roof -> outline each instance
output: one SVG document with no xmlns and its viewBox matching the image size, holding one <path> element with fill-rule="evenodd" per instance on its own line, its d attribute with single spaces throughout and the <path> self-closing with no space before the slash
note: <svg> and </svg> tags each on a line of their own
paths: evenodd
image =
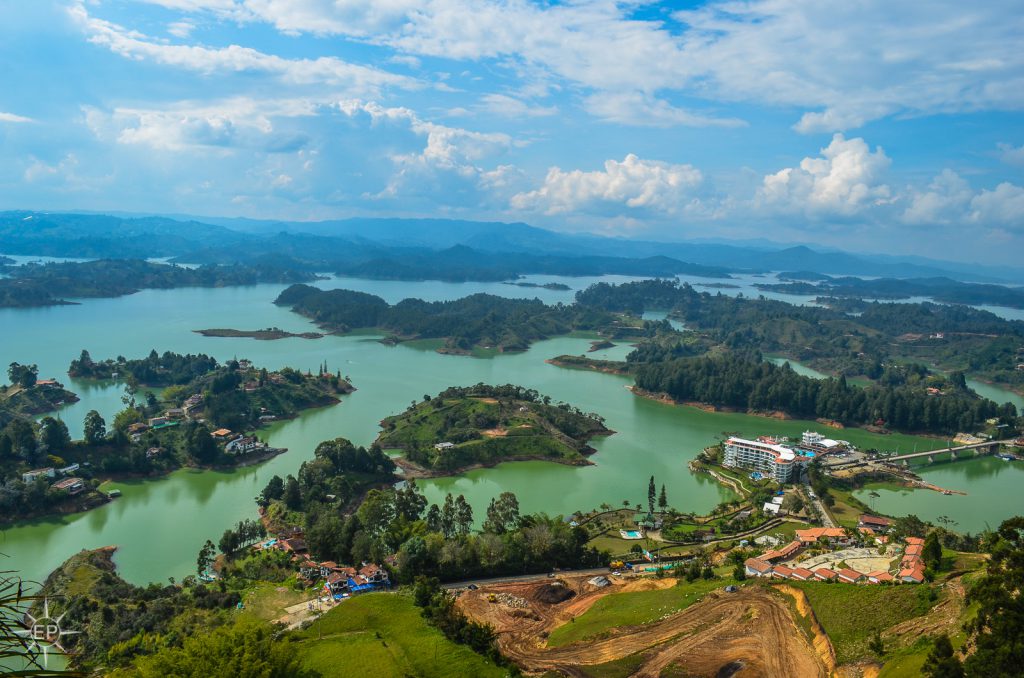
<svg viewBox="0 0 1024 678">
<path fill-rule="evenodd" d="M 747 568 L 760 573 L 766 572 L 772 569 L 772 567 L 769 563 L 757 558 L 748 558 L 744 563 Z"/>
<path fill-rule="evenodd" d="M 63 479 L 53 484 L 52 487 L 56 489 L 67 489 L 77 484 L 81 484 L 83 482 L 83 478 L 72 477 Z"/>
<path fill-rule="evenodd" d="M 216 436 L 226 436 L 232 434 L 231 430 L 225 428 L 221 428 L 213 431 L 211 435 Z"/>
<path fill-rule="evenodd" d="M 766 502 L 763 506 L 762 510 L 765 512 L 778 513 L 780 509 L 780 506 L 776 504 L 770 502 Z"/>
<path fill-rule="evenodd" d="M 886 571 L 877 571 L 867 574 L 868 578 L 879 581 L 893 581 L 894 579 L 890 573 Z"/>
<path fill-rule="evenodd" d="M 774 568 L 773 573 L 783 578 L 789 578 L 793 574 L 794 570 L 785 566 L 779 565 Z"/>
<path fill-rule="evenodd" d="M 781 548 L 769 552 L 762 555 L 760 559 L 769 561 L 774 560 L 787 558 L 797 552 L 802 545 L 799 541 L 794 541 Z"/>
<path fill-rule="evenodd" d="M 796 536 L 802 542 L 812 542 L 816 541 L 820 538 L 841 538 L 846 536 L 846 531 L 842 528 L 834 528 L 819 527 L 803 530 L 796 530 Z"/>
<path fill-rule="evenodd" d="M 844 568 L 837 571 L 837 574 L 839 578 L 855 581 L 861 579 L 864 575 L 857 571 L 848 568 Z"/>
<path fill-rule="evenodd" d="M 814 573 L 817 578 L 829 580 L 834 579 L 838 576 L 836 572 L 830 569 L 824 568 L 819 568 L 814 571 Z"/>
<path fill-rule="evenodd" d="M 919 544 L 911 544 L 906 547 L 905 554 L 909 556 L 918 556 L 922 554 L 923 550 L 923 546 Z"/>
<path fill-rule="evenodd" d="M 815 574 L 810 570 L 802 567 L 798 567 L 793 569 L 793 576 L 798 577 L 803 579 L 807 579 L 811 578 Z"/>
<path fill-rule="evenodd" d="M 904 541 L 909 545 L 923 545 L 926 541 L 922 538 L 910 536 L 904 538 Z"/>
<path fill-rule="evenodd" d="M 726 445 L 732 443 L 751 446 L 766 451 L 774 452 L 779 461 L 791 461 L 795 459 L 796 453 L 791 449 L 781 445 L 749 440 L 736 437 L 731 437 L 726 441 Z"/>
<path fill-rule="evenodd" d="M 862 514 L 859 519 L 861 523 L 871 525 L 888 526 L 892 524 L 891 520 L 887 518 L 865 514 Z"/>
</svg>

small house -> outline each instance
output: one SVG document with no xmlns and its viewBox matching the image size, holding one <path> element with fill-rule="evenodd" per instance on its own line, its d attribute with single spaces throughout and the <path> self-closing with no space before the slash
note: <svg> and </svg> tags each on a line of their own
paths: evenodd
<svg viewBox="0 0 1024 678">
<path fill-rule="evenodd" d="M 434 445 L 434 449 L 439 452 L 447 451 L 455 447 L 454 443 L 446 441 L 445 442 L 441 442 Z"/>
<path fill-rule="evenodd" d="M 231 430 L 225 428 L 221 428 L 212 432 L 211 436 L 216 439 L 221 440 L 229 438 L 232 434 Z"/>
<path fill-rule="evenodd" d="M 56 472 L 53 467 L 45 467 L 28 471 L 22 474 L 22 481 L 27 484 L 33 482 L 39 478 L 44 477 L 51 478 L 55 477 Z"/>
<path fill-rule="evenodd" d="M 835 571 L 827 568 L 819 568 L 814 571 L 815 579 L 828 582 L 836 580 L 838 576 Z"/>
<path fill-rule="evenodd" d="M 845 583 L 856 583 L 862 581 L 864 578 L 864 574 L 848 568 L 844 568 L 837 571 L 838 580 Z"/>
<path fill-rule="evenodd" d="M 65 491 L 70 495 L 75 495 L 81 492 L 85 489 L 85 484 L 82 478 L 72 477 L 68 478 L 65 478 L 55 483 L 51 486 L 53 489 Z"/>
<path fill-rule="evenodd" d="M 746 576 L 755 577 L 770 577 L 772 573 L 772 565 L 766 561 L 756 558 L 748 558 L 744 564 Z"/>
<path fill-rule="evenodd" d="M 784 579 L 788 579 L 792 578 L 794 570 L 788 567 L 780 565 L 778 565 L 773 568 L 772 575 L 777 578 Z"/>
<path fill-rule="evenodd" d="M 858 523 L 858 527 L 869 527 L 876 532 L 883 533 L 887 532 L 890 528 L 892 524 L 891 520 L 887 518 L 865 514 L 862 514 L 859 519 Z"/>
<path fill-rule="evenodd" d="M 806 581 L 810 580 L 814 578 L 814 573 L 810 570 L 802 567 L 798 567 L 793 569 L 791 576 L 792 579 L 800 581 Z"/>
<path fill-rule="evenodd" d="M 894 578 L 888 571 L 876 571 L 868 574 L 867 577 L 868 581 L 875 584 L 886 583 L 890 583 L 894 582 Z"/>
</svg>

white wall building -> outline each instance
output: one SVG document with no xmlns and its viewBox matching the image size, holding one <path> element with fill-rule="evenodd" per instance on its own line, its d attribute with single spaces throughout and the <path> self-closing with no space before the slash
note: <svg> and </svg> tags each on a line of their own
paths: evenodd
<svg viewBox="0 0 1024 678">
<path fill-rule="evenodd" d="M 723 463 L 726 466 L 755 470 L 780 483 L 790 482 L 795 479 L 802 465 L 811 459 L 800 455 L 791 448 L 775 443 L 748 440 L 734 437 L 727 440 L 724 446 L 725 451 Z"/>
</svg>

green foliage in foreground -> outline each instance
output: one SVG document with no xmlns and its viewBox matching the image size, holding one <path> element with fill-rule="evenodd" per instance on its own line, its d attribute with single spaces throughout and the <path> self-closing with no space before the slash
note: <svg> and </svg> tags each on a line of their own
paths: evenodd
<svg viewBox="0 0 1024 678">
<path fill-rule="evenodd" d="M 411 596 L 391 593 L 372 593 L 346 600 L 307 629 L 295 634 L 299 642 L 292 647 L 304 667 L 329 675 L 368 676 L 383 678 L 414 676 L 425 678 L 487 678 L 504 676 L 508 672 L 474 652 L 469 647 L 451 642 L 438 629 L 431 627 L 421 615 Z"/>
<path fill-rule="evenodd" d="M 928 589 L 923 586 L 854 586 L 816 582 L 801 582 L 791 581 L 787 584 L 804 592 L 834 646 L 839 664 L 874 658 L 868 645 L 874 635 L 895 624 L 925 614 L 933 605 L 925 593 Z"/>
<path fill-rule="evenodd" d="M 548 639 L 548 646 L 557 647 L 588 639 L 598 638 L 616 628 L 650 623 L 670 614 L 676 613 L 699 601 L 709 592 L 733 583 L 732 580 L 713 579 L 688 582 L 682 580 L 674 587 L 655 590 L 612 594 L 597 601 L 589 610 L 572 621 L 553 630 Z"/>
</svg>

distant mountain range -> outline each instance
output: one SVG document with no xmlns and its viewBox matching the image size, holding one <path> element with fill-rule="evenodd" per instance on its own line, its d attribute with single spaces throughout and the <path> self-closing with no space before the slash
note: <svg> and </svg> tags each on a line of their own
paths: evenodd
<svg viewBox="0 0 1024 678">
<path fill-rule="evenodd" d="M 437 270 L 465 269 L 444 279 L 499 279 L 525 273 L 588 275 L 603 273 L 649 276 L 684 274 L 722 278 L 729 272 L 796 270 L 832 275 L 902 278 L 946 277 L 960 281 L 1024 282 L 1024 270 L 931 260 L 915 256 L 869 255 L 814 249 L 805 245 L 772 248 L 769 243 L 661 242 L 555 232 L 526 224 L 432 219 L 366 218 L 310 222 L 186 216 L 148 216 L 0 211 L 0 253 L 79 257 L 173 257 L 182 262 L 233 263 L 285 262 L 359 276 L 371 269 L 401 277 L 438 277 Z"/>
</svg>

